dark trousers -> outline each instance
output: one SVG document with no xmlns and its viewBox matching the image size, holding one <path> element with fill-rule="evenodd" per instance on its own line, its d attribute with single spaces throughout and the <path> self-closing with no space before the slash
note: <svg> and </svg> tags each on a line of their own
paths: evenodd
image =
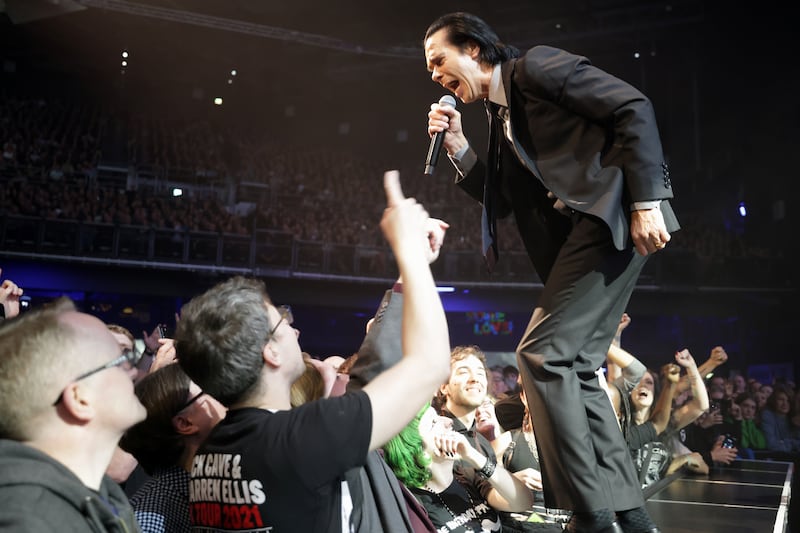
<svg viewBox="0 0 800 533">
<path fill-rule="evenodd" d="M 575 212 L 572 217 L 573 226 L 559 252 L 527 329 L 517 349 L 518 364 L 531 414 L 540 455 L 545 499 L 548 507 L 578 511 L 609 509 L 616 512 L 643 506 L 643 496 L 630 455 L 605 390 L 600 386 L 596 371 L 605 361 L 608 349 L 646 259 L 631 249 L 620 251 L 613 246 L 608 229 L 601 220 Z"/>
</svg>

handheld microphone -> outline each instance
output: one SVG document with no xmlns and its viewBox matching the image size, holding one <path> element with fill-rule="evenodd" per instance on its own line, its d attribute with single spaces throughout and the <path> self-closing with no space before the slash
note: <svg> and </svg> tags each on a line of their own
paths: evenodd
<svg viewBox="0 0 800 533">
<path fill-rule="evenodd" d="M 446 131 L 436 132 L 431 139 L 430 144 L 425 163 L 424 175 L 432 175 L 438 162 L 439 154 L 440 153 Z M 447 106 L 456 107 L 456 100 L 449 94 L 441 97 L 438 103 L 443 106 Z"/>
</svg>

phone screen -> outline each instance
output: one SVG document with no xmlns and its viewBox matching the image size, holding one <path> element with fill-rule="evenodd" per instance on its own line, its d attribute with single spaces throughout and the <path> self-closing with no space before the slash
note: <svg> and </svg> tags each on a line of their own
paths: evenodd
<svg viewBox="0 0 800 533">
<path fill-rule="evenodd" d="M 145 344 L 143 339 L 135 339 L 134 342 L 134 347 L 137 353 L 141 354 L 144 353 L 145 349 Z"/>
</svg>

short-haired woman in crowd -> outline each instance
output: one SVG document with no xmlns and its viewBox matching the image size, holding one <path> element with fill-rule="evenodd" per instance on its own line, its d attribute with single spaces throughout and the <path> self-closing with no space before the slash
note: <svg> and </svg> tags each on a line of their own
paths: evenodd
<svg viewBox="0 0 800 533">
<path fill-rule="evenodd" d="M 147 410 L 147 418 L 127 431 L 120 442 L 120 447 L 134 455 L 151 478 L 130 498 L 137 519 L 144 533 L 181 533 L 190 531 L 189 490 L 190 472 L 195 452 L 216 424 L 226 416 L 226 409 L 221 403 L 201 390 L 183 371 L 178 364 L 170 364 L 145 376 L 135 387 L 136 394 Z"/>
</svg>

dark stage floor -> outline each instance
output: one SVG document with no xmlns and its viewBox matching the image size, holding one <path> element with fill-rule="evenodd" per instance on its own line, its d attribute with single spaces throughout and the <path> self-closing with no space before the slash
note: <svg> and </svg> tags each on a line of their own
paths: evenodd
<svg viewBox="0 0 800 533">
<path fill-rule="evenodd" d="M 708 476 L 680 476 L 666 480 L 651 488 L 647 504 L 648 511 L 664 533 L 771 533 L 791 532 L 787 522 L 794 463 L 774 461 L 737 461 L 729 467 L 713 469 Z"/>
</svg>

